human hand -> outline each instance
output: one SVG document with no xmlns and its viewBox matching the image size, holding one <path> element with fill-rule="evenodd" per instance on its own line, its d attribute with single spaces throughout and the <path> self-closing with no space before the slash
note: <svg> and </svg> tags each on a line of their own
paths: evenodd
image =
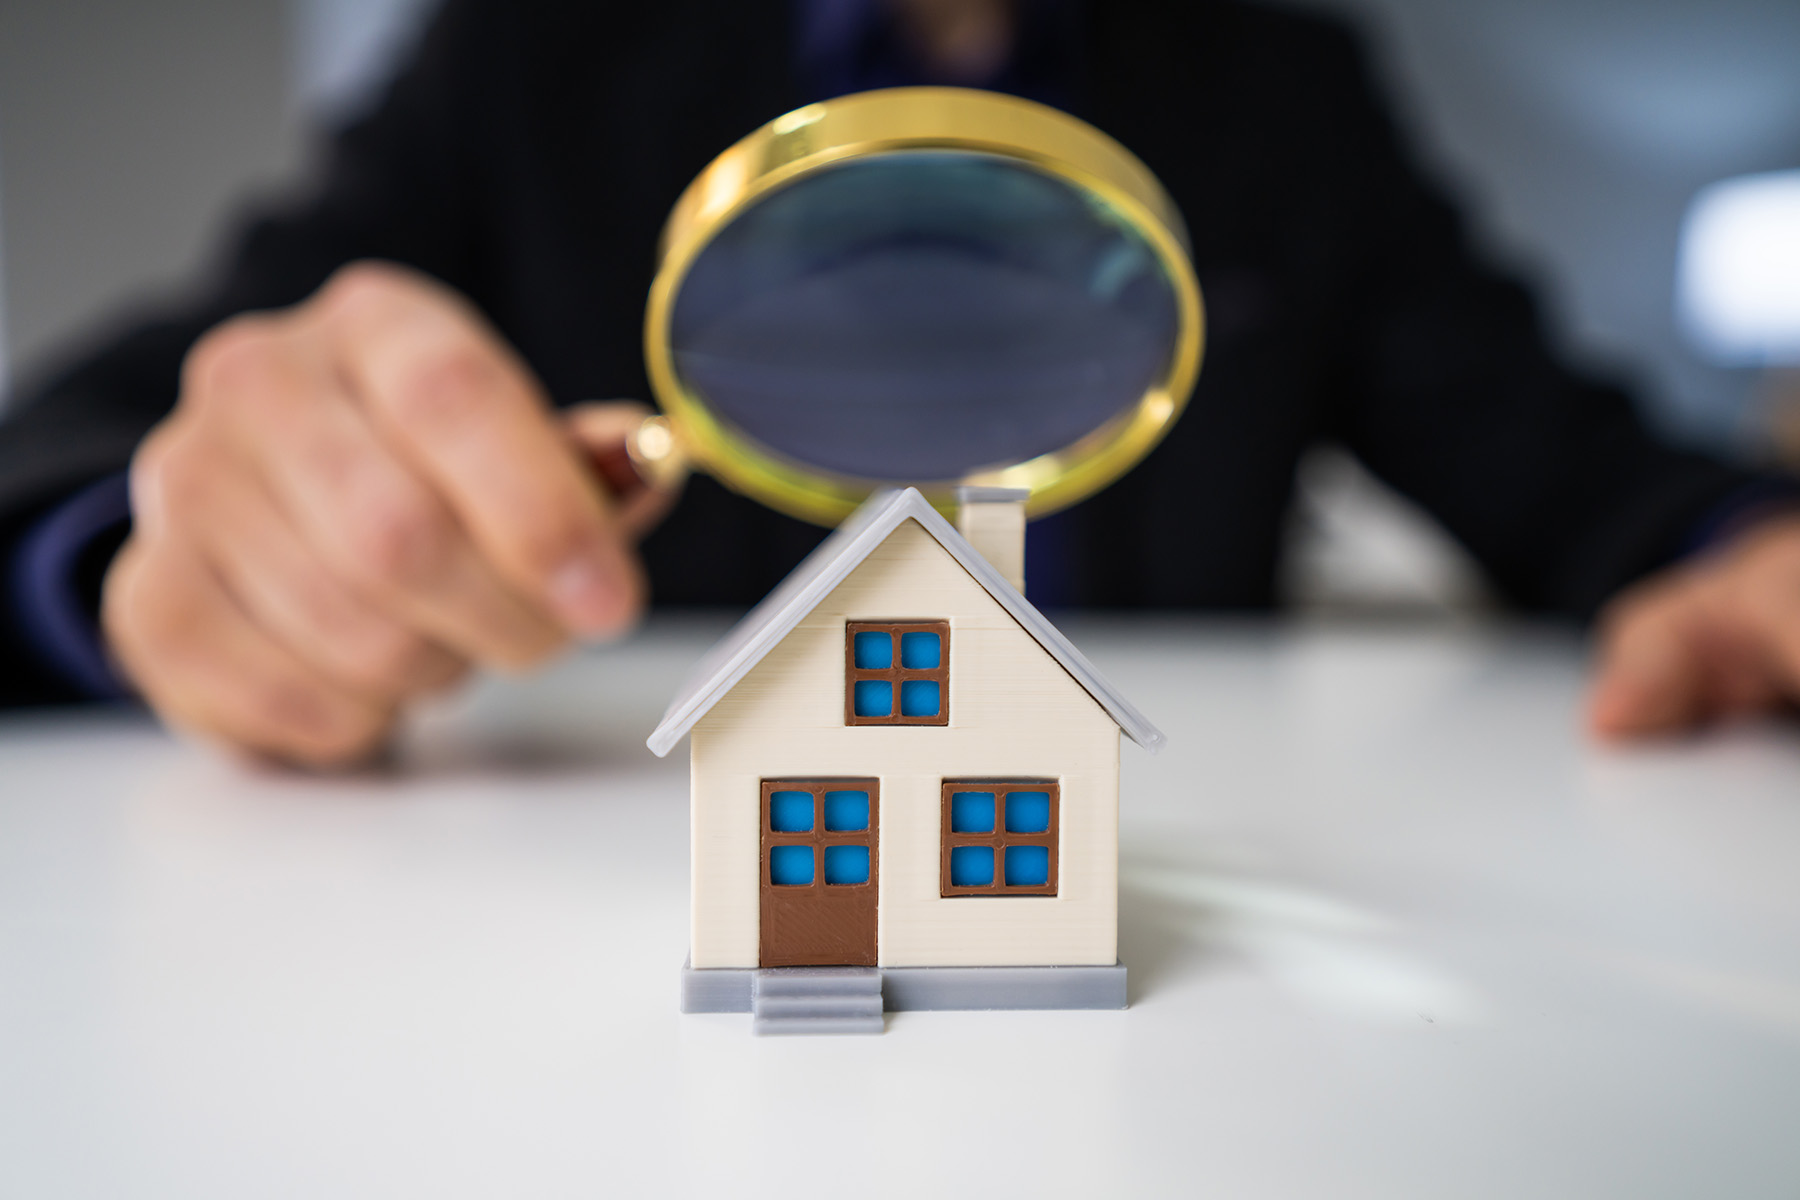
<svg viewBox="0 0 1800 1200">
<path fill-rule="evenodd" d="M 614 636 L 635 621 L 645 603 L 646 583 L 632 545 L 673 499 L 653 489 L 616 502 L 583 460 L 603 458 L 639 415 L 626 406 L 587 406 L 559 419 L 528 369 L 466 301 L 443 285 L 402 267 L 365 262 L 342 269 L 310 299 L 288 310 L 239 316 L 207 333 L 187 356 L 178 406 L 143 442 L 130 469 L 135 529 L 106 575 L 102 627 L 119 662 L 152 706 L 171 723 L 245 749 L 318 766 L 356 761 L 379 746 L 407 702 L 454 685 L 473 663 L 514 671 L 539 663 L 575 636 Z"/>
<path fill-rule="evenodd" d="M 1587 709 L 1590 728 L 1601 738 L 1616 739 L 1675 732 L 1733 715 L 1769 709 L 1800 700 L 1800 513 L 1761 521 L 1713 553 L 1652 577 L 1614 599 L 1601 616 L 1598 662 Z"/>
</svg>

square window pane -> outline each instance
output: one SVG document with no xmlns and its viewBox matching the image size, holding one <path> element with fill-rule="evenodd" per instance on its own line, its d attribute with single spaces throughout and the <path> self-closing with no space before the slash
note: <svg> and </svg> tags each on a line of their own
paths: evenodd
<svg viewBox="0 0 1800 1200">
<path fill-rule="evenodd" d="M 813 828 L 814 818 L 812 793 L 806 791 L 783 790 L 770 793 L 770 828 L 777 832 L 806 832 Z"/>
<path fill-rule="evenodd" d="M 802 886 L 811 884 L 814 876 L 813 849 L 807 846 L 779 845 L 770 848 L 769 855 L 770 882 L 777 886 Z"/>
<path fill-rule="evenodd" d="M 856 633 L 853 640 L 853 660 L 856 667 L 863 669 L 884 669 L 892 666 L 892 635 L 886 632 L 865 631 Z"/>
<path fill-rule="evenodd" d="M 990 886 L 994 879 L 994 853 L 992 847 L 978 846 L 959 846 L 951 849 L 951 881 L 954 886 Z"/>
<path fill-rule="evenodd" d="M 861 716 L 888 716 L 892 714 L 892 683 L 885 681 L 864 680 L 855 682 L 853 696 L 854 715 Z"/>
<path fill-rule="evenodd" d="M 952 833 L 984 833 L 993 831 L 995 820 L 995 794 L 991 792 L 968 791 L 951 793 L 951 821 Z"/>
<path fill-rule="evenodd" d="M 941 639 L 938 633 L 917 631 L 903 633 L 901 637 L 901 664 L 904 668 L 917 669 L 934 669 L 941 665 Z"/>
<path fill-rule="evenodd" d="M 824 828 L 829 831 L 857 831 L 869 829 L 869 794 L 864 790 L 834 790 L 824 794 Z"/>
<path fill-rule="evenodd" d="M 1040 833 L 1048 831 L 1050 806 L 1048 791 L 1016 791 L 1008 794 L 1005 803 L 1005 827 L 1008 832 L 1025 833 Z"/>
<path fill-rule="evenodd" d="M 911 717 L 934 716 L 940 712 L 940 686 L 938 682 L 927 680 L 906 680 L 901 683 L 901 715 Z"/>
<path fill-rule="evenodd" d="M 868 883 L 870 873 L 870 852 L 868 846 L 827 846 L 823 854 L 824 880 L 827 885 L 855 885 Z"/>
<path fill-rule="evenodd" d="M 1045 886 L 1048 881 L 1048 848 L 1044 846 L 1010 846 L 1005 849 L 1005 885 L 1010 886 Z"/>
</svg>

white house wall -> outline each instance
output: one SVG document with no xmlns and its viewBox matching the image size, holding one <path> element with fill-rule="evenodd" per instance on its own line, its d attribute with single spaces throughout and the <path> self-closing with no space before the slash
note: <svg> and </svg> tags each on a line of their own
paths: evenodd
<svg viewBox="0 0 1800 1200">
<path fill-rule="evenodd" d="M 878 844 L 879 960 L 882 966 L 1104 964 L 1116 962 L 1118 725 L 915 521 L 905 522 L 697 724 L 692 733 L 692 964 L 699 969 L 758 965 L 760 779 L 872 776 L 881 779 Z M 1059 894 L 1053 897 L 940 897 L 940 780 L 962 778 L 1050 778 L 1060 780 Z M 950 650 L 949 726 L 845 726 L 844 721 L 844 625 L 847 620 L 948 619 Z"/>
</svg>

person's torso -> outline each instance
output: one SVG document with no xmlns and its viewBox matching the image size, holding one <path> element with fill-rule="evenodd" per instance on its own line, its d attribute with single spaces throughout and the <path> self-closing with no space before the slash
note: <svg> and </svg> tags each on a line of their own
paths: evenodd
<svg viewBox="0 0 1800 1200">
<path fill-rule="evenodd" d="M 1295 463 L 1305 446 L 1329 432 L 1332 365 L 1357 248 L 1349 220 L 1334 201 L 1329 124 L 1315 120 L 1334 100 L 1310 71 L 1319 33 L 1309 22 L 1227 4 L 1148 4 L 1111 0 L 1087 10 L 1076 111 L 1144 159 L 1183 211 L 1207 308 L 1206 360 L 1190 407 L 1160 447 L 1114 486 L 1055 519 L 1068 602 L 1098 606 L 1255 608 L 1270 604 Z M 482 226 L 494 243 L 479 247 L 471 290 L 539 372 L 556 401 L 650 396 L 642 362 L 641 325 L 661 223 L 683 188 L 716 154 L 760 124 L 812 98 L 795 70 L 793 14 L 786 0 L 674 0 L 621 15 L 582 5 L 520 10 L 495 92 L 516 107 L 470 135 L 493 140 L 475 157 L 493 165 Z M 744 604 L 761 598 L 825 532 L 780 516 L 701 478 L 644 548 L 660 604 Z"/>
</svg>

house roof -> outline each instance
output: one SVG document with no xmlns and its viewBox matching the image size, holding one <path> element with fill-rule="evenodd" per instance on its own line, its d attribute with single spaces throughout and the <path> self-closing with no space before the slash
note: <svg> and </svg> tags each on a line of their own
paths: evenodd
<svg viewBox="0 0 1800 1200">
<path fill-rule="evenodd" d="M 646 743 L 658 757 L 666 755 L 694 725 L 906 519 L 916 520 L 1110 716 L 1129 738 L 1154 754 L 1167 740 L 1121 693 L 1102 677 L 1080 651 L 1013 587 L 913 487 L 874 494 L 702 658 Z"/>
</svg>

